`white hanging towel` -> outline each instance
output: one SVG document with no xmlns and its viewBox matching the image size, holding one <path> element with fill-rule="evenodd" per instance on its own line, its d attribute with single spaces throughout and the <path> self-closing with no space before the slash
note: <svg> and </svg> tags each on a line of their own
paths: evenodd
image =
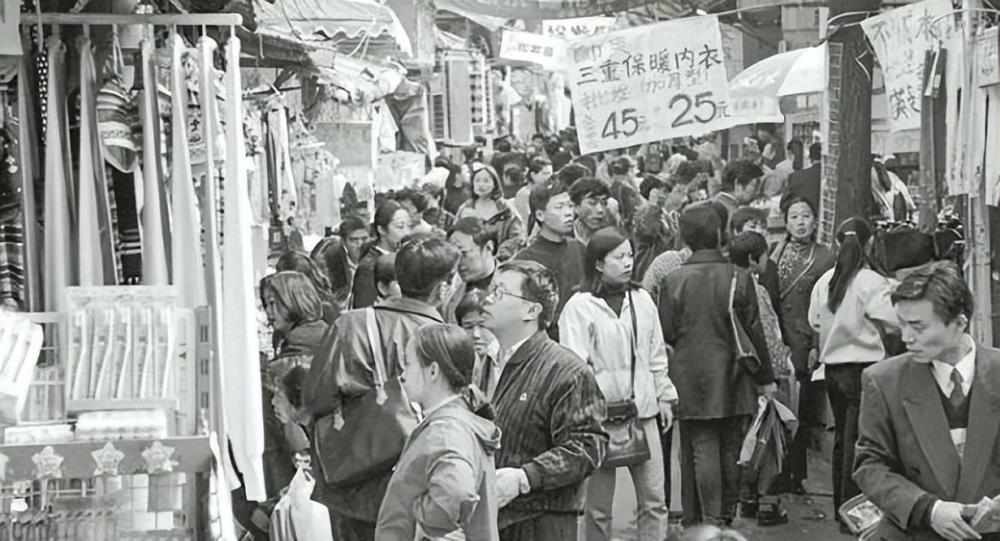
<svg viewBox="0 0 1000 541">
<path fill-rule="evenodd" d="M 76 247 L 79 264 L 79 285 L 86 286 L 117 285 L 117 277 L 108 198 L 107 180 L 99 142 L 100 138 L 97 123 L 97 74 L 90 38 L 82 37 L 79 43 L 80 57 L 80 119 L 78 193 L 78 237 Z"/>
<path fill-rule="evenodd" d="M 270 111 L 268 115 L 269 133 L 275 153 L 277 182 L 276 182 L 278 202 L 278 221 L 284 226 L 288 226 L 288 218 L 294 218 L 297 213 L 298 200 L 289 147 L 290 143 L 287 116 L 287 110 L 283 105 Z"/>
<path fill-rule="evenodd" d="M 266 500 L 262 459 L 264 435 L 260 372 L 255 361 L 258 357 L 255 288 L 251 235 L 252 218 L 246 174 L 248 157 L 244 146 L 242 95 L 240 72 L 240 39 L 233 37 L 227 43 L 226 99 L 225 116 L 227 157 L 223 190 L 224 210 L 223 225 L 223 292 L 224 320 L 222 332 L 225 355 L 221 358 L 227 378 L 223 405 L 229 437 L 237 466 L 242 473 L 247 497 L 251 502 Z"/>
<path fill-rule="evenodd" d="M 168 259 L 166 245 L 167 230 L 164 226 L 164 203 L 161 193 L 163 178 L 161 164 L 161 132 L 159 128 L 159 113 L 154 43 L 147 39 L 141 43 L 143 89 L 141 98 L 143 139 L 142 172 L 142 189 L 143 199 L 141 215 L 143 278 L 144 285 L 169 285 Z"/>
<path fill-rule="evenodd" d="M 68 144 L 64 71 L 65 67 L 65 48 L 58 36 L 49 36 L 48 44 L 47 126 L 45 144 L 44 221 L 44 247 L 42 271 L 44 278 L 44 302 L 46 311 L 62 312 L 66 306 L 65 289 L 75 282 L 74 252 L 71 248 L 73 226 L 70 212 L 71 190 L 70 167 L 66 158 Z"/>
<path fill-rule="evenodd" d="M 185 307 L 192 308 L 207 305 L 207 300 L 201 244 L 201 216 L 192 176 L 191 159 L 187 129 L 188 95 L 183 57 L 185 46 L 183 38 L 172 32 L 172 71 L 171 75 L 172 113 L 172 157 L 171 202 L 173 231 L 172 236 L 172 279 Z"/>
</svg>

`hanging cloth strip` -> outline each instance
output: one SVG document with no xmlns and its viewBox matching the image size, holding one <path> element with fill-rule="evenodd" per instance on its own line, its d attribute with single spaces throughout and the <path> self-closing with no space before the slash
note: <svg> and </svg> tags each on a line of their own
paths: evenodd
<svg viewBox="0 0 1000 541">
<path fill-rule="evenodd" d="M 166 204 L 163 179 L 161 135 L 157 81 L 154 44 L 151 39 L 144 39 L 141 45 L 142 78 L 141 107 L 143 123 L 142 189 L 143 199 L 141 216 L 143 267 L 143 284 L 148 285 L 166 285 L 170 283 L 169 270 L 169 224 L 165 223 L 169 216 L 165 208 Z"/>
<path fill-rule="evenodd" d="M 205 235 L 206 290 L 212 311 L 212 328 L 217 358 L 224 359 L 229 358 L 223 336 L 223 303 L 221 261 L 219 253 L 220 235 L 218 228 L 219 220 L 217 209 L 218 202 L 215 160 L 218 119 L 217 114 L 217 97 L 214 74 L 214 55 L 217 48 L 216 42 L 205 35 L 199 41 L 200 72 L 201 76 L 200 94 L 202 141 L 205 146 L 206 174 L 204 183 L 203 207 L 206 211 L 202 218 Z M 237 442 L 230 443 L 226 416 L 223 411 L 216 411 L 211 423 L 218 436 L 220 449 L 231 449 Z M 228 385 L 223 386 L 221 382 L 227 382 L 227 362 L 218 363 L 219 376 L 213 390 L 225 406 L 229 405 L 228 397 L 233 387 Z M 231 460 L 232 452 L 221 454 L 223 470 L 230 490 L 238 489 L 241 485 Z M 237 374 L 246 371 L 245 365 L 238 370 Z"/>
<path fill-rule="evenodd" d="M 35 192 L 36 178 L 40 170 L 39 166 L 38 137 L 36 118 L 34 68 L 34 55 L 28 54 L 21 57 L 18 79 L 18 109 L 19 171 L 22 188 L 22 215 L 24 250 L 24 271 L 27 278 L 25 283 L 26 297 L 26 309 L 30 311 L 43 311 L 40 283 L 38 278 L 42 276 L 38 249 L 41 245 L 37 203 Z M 29 40 L 26 34 L 23 39 Z M 32 50 L 28 45 L 27 50 Z"/>
<path fill-rule="evenodd" d="M 268 113 L 269 134 L 275 161 L 277 197 L 277 217 L 283 228 L 289 225 L 288 220 L 296 216 L 298 200 L 289 147 L 290 142 L 287 115 L 287 109 L 282 104 Z"/>
<path fill-rule="evenodd" d="M 78 206 L 79 212 L 77 252 L 80 266 L 80 286 L 117 285 L 117 274 L 106 172 L 99 144 L 97 121 L 97 74 L 90 38 L 82 37 L 79 42 L 80 62 L 80 126 L 79 145 Z"/>
<path fill-rule="evenodd" d="M 67 304 L 66 287 L 74 284 L 76 276 L 71 234 L 74 230 L 70 210 L 72 195 L 69 163 L 67 159 L 68 141 L 68 123 L 66 115 L 65 63 L 66 50 L 58 36 L 50 36 L 48 40 L 48 73 L 46 139 L 45 143 L 44 222 L 44 247 L 43 264 L 45 311 L 64 312 Z"/>
<path fill-rule="evenodd" d="M 172 128 L 171 208 L 173 213 L 172 250 L 173 281 L 185 307 L 192 308 L 206 305 L 205 277 L 201 246 L 201 216 L 195 191 L 190 159 L 191 159 L 187 130 L 187 114 L 188 102 L 187 81 L 183 58 L 186 49 L 184 41 L 176 32 L 171 32 L 172 61 L 171 83 L 172 105 Z"/>
<path fill-rule="evenodd" d="M 223 285 L 224 317 L 223 338 L 226 354 L 222 359 L 229 377 L 238 380 L 228 380 L 223 410 L 228 416 L 227 425 L 237 466 L 243 475 L 247 498 L 251 501 L 262 501 L 266 500 L 262 458 L 264 439 L 260 370 L 247 369 L 247 360 L 257 358 L 255 278 L 249 270 L 253 268 L 251 233 L 252 216 L 247 183 L 247 156 L 243 133 L 242 91 L 240 73 L 240 40 L 233 36 L 227 43 L 226 99 L 225 116 L 227 152 L 225 180 L 223 189 L 225 202 L 223 260 Z"/>
</svg>

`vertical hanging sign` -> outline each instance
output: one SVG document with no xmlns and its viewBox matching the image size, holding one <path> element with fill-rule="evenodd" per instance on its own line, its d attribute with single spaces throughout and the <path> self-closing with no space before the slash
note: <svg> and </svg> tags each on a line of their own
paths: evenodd
<svg viewBox="0 0 1000 541">
<path fill-rule="evenodd" d="M 948 15 L 953 12 L 951 0 L 926 0 L 918 3 L 894 9 L 886 13 L 861 21 L 861 27 L 874 49 L 884 77 L 889 109 L 890 132 L 912 129 L 920 129 L 922 96 L 924 88 L 924 53 L 941 41 L 947 41 L 953 27 L 951 19 Z"/>
<path fill-rule="evenodd" d="M 583 153 L 605 151 L 676 137 L 700 135 L 729 127 L 731 123 L 725 110 L 730 94 L 718 19 L 713 16 L 693 17 L 600 34 L 573 41 L 568 45 L 567 63 L 572 100 L 576 115 L 580 148 Z"/>
</svg>

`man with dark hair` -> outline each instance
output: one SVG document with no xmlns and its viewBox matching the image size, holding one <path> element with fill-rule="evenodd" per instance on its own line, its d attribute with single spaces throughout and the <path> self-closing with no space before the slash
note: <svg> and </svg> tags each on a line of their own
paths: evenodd
<svg viewBox="0 0 1000 541">
<path fill-rule="evenodd" d="M 612 160 L 607 169 L 611 178 L 610 195 L 617 202 L 618 208 L 618 221 L 624 231 L 630 231 L 636 211 L 645 202 L 636 187 L 634 176 L 637 170 L 634 160 L 626 155 Z"/>
<path fill-rule="evenodd" d="M 534 261 L 510 261 L 499 268 L 486 301 L 486 325 L 500 342 L 499 382 L 492 399 L 496 413 L 496 423 L 502 432 L 501 447 L 496 457 L 497 475 L 496 489 L 499 508 L 500 541 L 577 541 L 577 516 L 583 512 L 583 483 L 602 463 L 608 438 L 601 426 L 605 411 L 604 398 L 589 366 L 571 351 L 550 339 L 544 331 L 555 319 L 560 300 L 556 281 L 549 270 Z"/>
<path fill-rule="evenodd" d="M 593 172 L 584 165 L 577 163 L 571 163 L 557 170 L 556 177 L 558 181 L 568 186 L 572 186 L 579 179 L 593 175 Z"/>
<path fill-rule="evenodd" d="M 726 524 L 732 520 L 739 495 L 739 472 L 737 462 L 746 428 L 757 407 L 757 394 L 773 395 L 775 388 L 773 372 L 759 316 L 756 291 L 750 274 L 730 263 L 720 250 L 723 222 L 709 203 L 686 208 L 680 219 L 681 235 L 692 254 L 681 267 L 666 275 L 659 297 L 660 318 L 665 340 L 674 350 L 669 374 L 680 395 L 676 414 L 681 432 L 682 490 L 685 526 L 703 523 Z M 754 351 L 760 363 L 752 363 L 736 354 L 738 346 L 745 351 Z M 734 336 L 734 325 L 741 326 L 744 332 Z"/>
<path fill-rule="evenodd" d="M 610 195 L 608 188 L 605 184 L 595 177 L 584 177 L 573 183 L 569 190 L 570 196 L 575 208 L 574 237 L 584 245 L 588 242 L 591 236 L 599 230 L 612 225 L 608 209 L 608 202 Z"/>
<path fill-rule="evenodd" d="M 795 195 L 810 202 L 815 210 L 820 208 L 821 177 L 822 147 L 820 143 L 813 143 L 809 148 L 809 157 L 811 164 L 808 168 L 801 169 L 790 174 L 788 178 L 787 185 L 782 195 L 780 203 L 783 207 L 786 201 Z"/>
<path fill-rule="evenodd" d="M 676 247 L 679 239 L 677 228 L 678 212 L 668 209 L 668 203 L 675 187 L 674 180 L 665 180 L 648 174 L 640 186 L 640 193 L 647 202 L 636 211 L 631 236 L 634 246 L 634 257 L 633 276 L 635 280 L 641 281 L 655 259 L 661 254 Z"/>
<path fill-rule="evenodd" d="M 368 241 L 369 236 L 368 225 L 364 223 L 358 218 L 349 216 L 343 219 L 338 229 L 338 234 L 324 239 L 318 243 L 311 253 L 311 257 L 329 279 L 334 297 L 339 303 L 344 303 L 352 285 L 363 245 Z"/>
<path fill-rule="evenodd" d="M 451 296 L 460 258 L 458 250 L 444 238 L 433 234 L 415 234 L 404 240 L 395 258 L 396 278 L 402 297 L 385 299 L 369 310 L 355 310 L 344 313 L 331 327 L 313 360 L 304 392 L 304 405 L 313 417 L 313 463 L 317 482 L 313 498 L 329 507 L 334 539 L 373 540 L 378 510 L 392 472 L 392 465 L 358 464 L 354 467 L 350 462 L 357 460 L 356 455 L 344 456 L 335 454 L 333 450 L 344 449 L 343 441 L 352 437 L 360 419 L 374 419 L 378 414 L 373 408 L 381 408 L 376 399 L 384 390 L 374 386 L 375 361 L 372 354 L 373 348 L 381 348 L 385 371 L 385 392 L 399 391 L 398 377 L 404 365 L 400 355 L 415 330 L 427 323 L 443 323 L 438 307 Z M 383 441 L 401 447 L 408 433 L 382 434 Z M 333 471 L 357 470 L 353 477 L 361 481 L 347 481 L 331 476 Z M 405 409 L 397 414 L 407 417 L 414 427 L 417 422 L 416 413 Z M 374 318 L 374 329 L 368 327 L 369 318 Z M 372 343 L 371 336 L 381 337 L 379 343 Z"/>
<path fill-rule="evenodd" d="M 691 161 L 685 161 L 680 163 L 679 163 L 674 173 L 680 180 L 681 184 L 688 184 L 696 178 L 699 172 L 699 168 L 697 162 Z"/>
<path fill-rule="evenodd" d="M 995 498 L 1000 492 L 1000 440 L 998 436 L 1000 409 L 1000 351 L 977 342 L 967 333 L 973 310 L 973 294 L 952 262 L 935 262 L 908 275 L 892 294 L 908 353 L 872 365 L 862 373 L 862 393 L 854 478 L 863 493 L 885 513 L 875 536 L 884 539 L 980 539 L 969 523 L 976 510 L 974 506 L 984 498 Z M 995 541 L 1000 535 L 991 532 L 980 537 Z"/>
<path fill-rule="evenodd" d="M 527 167 L 527 172 L 528 176 L 527 183 L 518 190 L 514 197 L 513 206 L 526 224 L 529 237 L 533 233 L 534 223 L 530 206 L 530 199 L 532 190 L 536 187 L 546 185 L 552 179 L 553 173 L 553 169 L 550 161 L 543 157 L 536 157 L 531 160 Z"/>
<path fill-rule="evenodd" d="M 724 204 L 730 216 L 738 206 L 750 204 L 759 197 L 764 171 L 756 164 L 748 160 L 738 160 L 728 164 L 723 170 L 721 178 L 720 192 L 713 199 Z"/>
<path fill-rule="evenodd" d="M 450 322 L 456 321 L 455 308 L 468 292 L 475 290 L 487 290 L 492 282 L 497 267 L 496 252 L 497 248 L 496 231 L 489 228 L 481 218 L 469 216 L 458 220 L 447 238 L 459 251 L 462 255 L 458 270 L 462 282 L 443 311 L 445 318 Z"/>
<path fill-rule="evenodd" d="M 743 206 L 735 210 L 729 220 L 730 230 L 730 235 L 737 236 L 747 232 L 755 232 L 766 238 L 767 230 L 767 211 L 753 207 Z M 780 322 L 781 318 L 780 305 L 780 289 L 777 263 L 767 257 L 765 263 L 767 267 L 759 272 L 758 281 L 767 291 Z"/>
<path fill-rule="evenodd" d="M 549 331 L 554 339 L 558 338 L 557 320 L 563 305 L 584 277 L 583 267 L 585 246 L 573 237 L 574 215 L 574 206 L 566 186 L 558 182 L 550 182 L 533 188 L 529 201 L 532 215 L 539 227 L 538 233 L 526 248 L 517 254 L 513 259 L 536 261 L 551 271 L 558 285 L 559 301 L 554 317 L 549 320 Z"/>
</svg>

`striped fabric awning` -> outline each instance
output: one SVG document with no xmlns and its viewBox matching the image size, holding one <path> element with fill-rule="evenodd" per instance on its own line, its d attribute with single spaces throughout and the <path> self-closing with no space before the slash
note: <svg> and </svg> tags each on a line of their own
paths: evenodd
<svg viewBox="0 0 1000 541">
<path fill-rule="evenodd" d="M 437 0 L 435 3 L 438 9 L 443 9 L 460 14 L 478 14 L 509 19 L 557 19 L 612 14 L 653 3 L 682 4 L 677 0 L 670 0 L 658 2 L 654 0 Z"/>
</svg>

